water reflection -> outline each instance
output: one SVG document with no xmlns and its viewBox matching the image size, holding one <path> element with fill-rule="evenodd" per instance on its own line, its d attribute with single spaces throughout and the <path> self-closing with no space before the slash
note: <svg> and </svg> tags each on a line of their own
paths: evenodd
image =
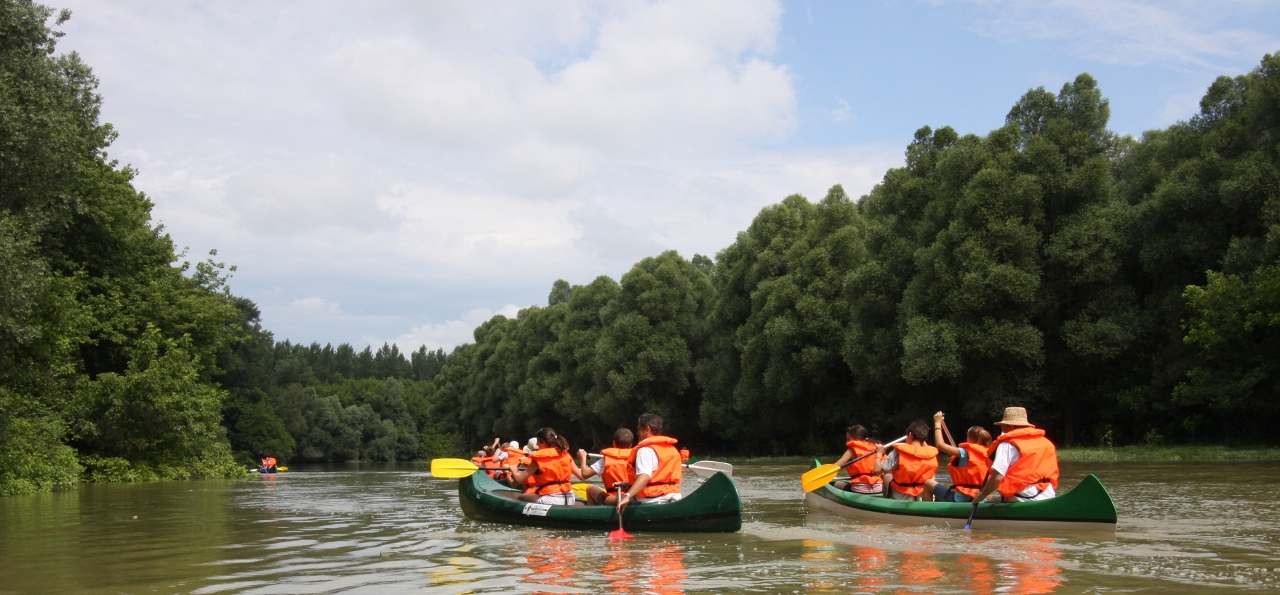
<svg viewBox="0 0 1280 595">
<path fill-rule="evenodd" d="M 1215 468 L 1128 466 L 1103 477 L 1121 509 L 1121 533 L 1115 537 L 1026 536 L 926 527 L 861 524 L 808 511 L 793 482 L 803 469 L 794 465 L 742 464 L 735 475 L 750 519 L 742 533 L 727 535 L 637 535 L 636 541 L 609 541 L 603 533 L 531 529 L 460 520 L 455 484 L 431 479 L 418 469 L 389 467 L 291 473 L 245 481 L 83 486 L 75 492 L 0 499 L 0 591 L 24 593 L 426 593 L 763 593 L 1199 593 L 1214 585 L 1258 592 L 1280 592 L 1280 517 L 1267 486 L 1280 480 L 1280 468 L 1254 467 L 1238 470 L 1258 479 L 1257 487 L 1224 480 Z M 1067 469 L 1062 483 L 1071 485 L 1084 471 Z"/>
</svg>

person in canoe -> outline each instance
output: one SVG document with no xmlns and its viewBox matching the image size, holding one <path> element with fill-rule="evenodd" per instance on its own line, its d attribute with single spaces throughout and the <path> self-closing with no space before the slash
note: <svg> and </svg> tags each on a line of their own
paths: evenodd
<svg viewBox="0 0 1280 595">
<path fill-rule="evenodd" d="M 921 501 L 925 486 L 925 482 L 933 478 L 938 466 L 937 458 L 938 450 L 927 443 L 929 426 L 923 419 L 916 419 L 907 426 L 907 442 L 893 445 L 881 465 L 882 476 L 887 485 L 886 496 L 899 500 L 912 501 Z"/>
<path fill-rule="evenodd" d="M 635 472 L 629 461 L 634 440 L 634 434 L 627 428 L 621 428 L 615 431 L 612 447 L 600 450 L 602 457 L 589 467 L 586 463 L 587 454 L 586 450 L 578 450 L 579 462 L 583 481 L 597 475 L 601 477 L 604 488 L 589 484 L 587 490 L 587 501 L 589 505 L 616 505 L 618 498 L 616 493 L 617 488 L 628 489 L 635 478 Z"/>
<path fill-rule="evenodd" d="M 559 436 L 551 427 L 544 427 L 537 433 L 536 442 L 538 448 L 528 455 L 528 462 L 525 470 L 519 470 L 519 461 L 509 464 L 510 471 L 513 475 L 512 482 L 513 486 L 527 485 L 526 491 L 518 496 L 518 500 L 556 505 L 573 505 L 576 501 L 571 482 L 573 478 L 581 478 L 581 472 L 569 453 L 569 446 L 566 440 Z"/>
<path fill-rule="evenodd" d="M 948 471 L 952 481 L 952 485 L 943 484 L 931 478 L 925 482 L 925 492 L 933 494 L 934 501 L 967 503 L 972 501 L 981 489 L 991 462 L 987 455 L 988 448 L 992 441 L 990 433 L 980 426 L 973 426 L 967 430 L 966 441 L 954 446 L 947 443 L 943 436 L 943 424 L 945 416 L 942 412 L 936 412 L 933 419 L 934 444 L 938 450 L 949 455 Z"/>
<path fill-rule="evenodd" d="M 1025 407 L 1007 407 L 1002 418 L 996 425 L 1000 426 L 1003 432 L 988 449 L 988 455 L 992 461 L 989 476 L 978 497 L 981 501 L 991 495 L 990 502 L 1019 502 L 1055 498 L 1058 484 L 1059 470 L 1055 445 L 1045 437 L 1045 432 L 1029 423 Z"/>
<path fill-rule="evenodd" d="M 680 454 L 676 447 L 676 439 L 663 435 L 663 419 L 656 414 L 646 413 L 638 418 L 637 433 L 640 440 L 630 455 L 628 461 L 635 473 L 635 480 L 618 501 L 616 506 L 620 513 L 631 500 L 637 499 L 642 503 L 666 503 L 681 500 L 680 484 L 682 479 L 682 467 Z"/>
<path fill-rule="evenodd" d="M 834 487 L 847 491 L 864 494 L 883 494 L 883 483 L 877 468 L 880 461 L 880 450 L 875 443 L 869 440 L 867 431 L 862 425 L 853 425 L 847 428 L 846 439 L 846 451 L 834 465 L 845 468 L 850 480 L 835 482 Z M 871 453 L 875 453 L 853 463 L 849 462 Z"/>
<path fill-rule="evenodd" d="M 261 459 L 261 473 L 277 473 L 277 460 L 273 457 L 269 456 Z"/>
</svg>

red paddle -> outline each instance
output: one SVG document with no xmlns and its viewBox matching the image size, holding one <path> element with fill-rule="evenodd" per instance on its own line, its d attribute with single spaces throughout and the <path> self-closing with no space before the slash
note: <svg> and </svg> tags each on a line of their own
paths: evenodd
<svg viewBox="0 0 1280 595">
<path fill-rule="evenodd" d="M 622 540 L 633 539 L 633 537 L 624 531 L 623 526 L 622 510 L 618 510 L 619 523 L 619 527 L 617 530 L 613 531 L 608 534 L 609 539 L 614 540 Z M 621 500 L 622 494 L 622 490 L 620 486 L 618 489 L 618 499 Z"/>
</svg>

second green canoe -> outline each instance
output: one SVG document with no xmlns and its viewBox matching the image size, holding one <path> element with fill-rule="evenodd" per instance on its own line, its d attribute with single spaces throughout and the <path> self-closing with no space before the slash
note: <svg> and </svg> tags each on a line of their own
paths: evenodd
<svg viewBox="0 0 1280 595">
<path fill-rule="evenodd" d="M 587 529 L 607 532 L 618 528 L 618 518 L 613 506 L 567 506 L 538 504 L 514 500 L 519 491 L 493 480 L 483 473 L 476 473 L 459 480 L 460 504 L 465 515 L 474 519 L 560 529 Z M 629 532 L 680 532 L 691 533 L 736 532 L 741 528 L 742 503 L 733 481 L 723 473 L 717 473 L 678 501 L 665 504 L 632 504 L 624 510 L 625 529 Z"/>
<path fill-rule="evenodd" d="M 1096 476 L 1088 475 L 1074 489 L 1049 500 L 1000 504 L 980 504 L 974 517 L 972 529 L 1025 529 L 1035 531 L 1091 531 L 1116 532 L 1117 512 L 1111 497 Z M 848 492 L 826 485 L 805 495 L 810 507 L 837 515 L 874 522 L 922 524 L 963 527 L 973 506 L 966 503 L 910 502 Z"/>
</svg>

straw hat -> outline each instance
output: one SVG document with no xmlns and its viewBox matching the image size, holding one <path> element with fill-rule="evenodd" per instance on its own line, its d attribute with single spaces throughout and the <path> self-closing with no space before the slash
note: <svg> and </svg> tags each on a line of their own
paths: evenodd
<svg viewBox="0 0 1280 595">
<path fill-rule="evenodd" d="M 1033 426 L 1028 421 L 1025 408 L 1021 407 L 1007 407 L 1004 411 L 1003 419 L 994 423 L 995 425 L 1004 426 L 1013 426 L 1020 427 Z"/>
</svg>

